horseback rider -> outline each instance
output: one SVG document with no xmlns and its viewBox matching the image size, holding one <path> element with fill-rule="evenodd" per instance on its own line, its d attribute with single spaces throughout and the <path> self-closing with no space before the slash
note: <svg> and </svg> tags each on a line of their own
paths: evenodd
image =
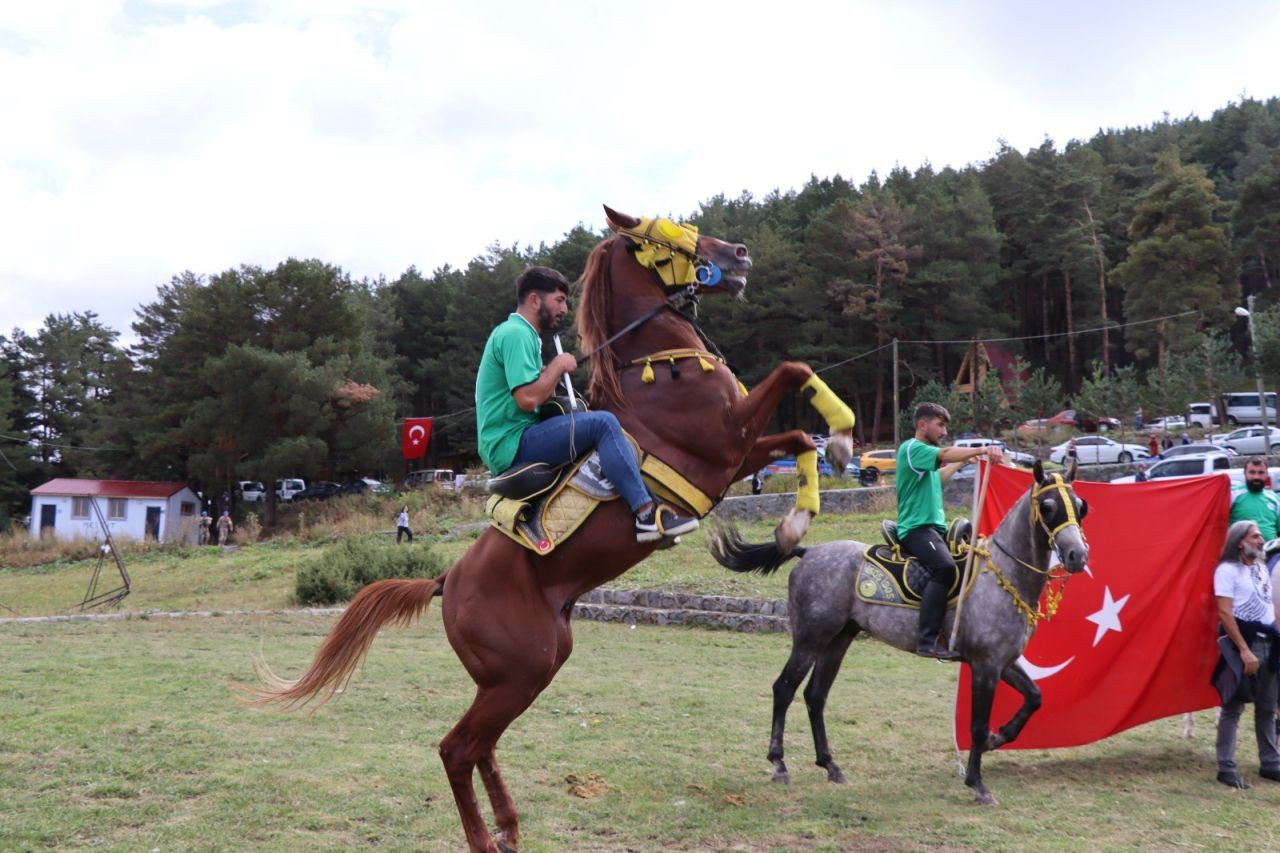
<svg viewBox="0 0 1280 853">
<path fill-rule="evenodd" d="M 948 410 L 937 403 L 923 402 L 914 411 L 915 436 L 899 446 L 896 467 L 896 485 L 898 501 L 897 534 L 903 550 L 915 558 L 930 577 L 921 595 L 917 655 L 955 662 L 961 657 L 938 638 L 944 619 L 951 576 L 956 572 L 956 565 L 943 538 L 946 528 L 941 483 L 967 462 L 980 456 L 987 456 L 993 463 L 1002 460 L 1003 454 L 998 444 L 970 448 L 940 447 L 941 442 L 946 438 L 950 419 Z"/>
<path fill-rule="evenodd" d="M 479 456 L 492 473 L 498 474 L 513 466 L 540 462 L 555 466 L 563 465 L 594 448 L 599 454 L 604 476 L 614 485 L 635 516 L 636 540 L 643 543 L 673 537 L 698 529 L 699 519 L 679 514 L 669 506 L 656 502 L 645 487 L 631 446 L 614 414 L 604 411 L 574 412 L 539 420 L 538 408 L 553 396 L 564 375 L 576 369 L 577 361 L 571 353 L 561 353 L 542 367 L 540 333 L 557 329 L 568 311 L 568 281 L 555 269 L 536 266 L 526 269 L 516 280 L 518 309 L 492 332 L 485 346 L 476 381 L 476 406 Z"/>
</svg>

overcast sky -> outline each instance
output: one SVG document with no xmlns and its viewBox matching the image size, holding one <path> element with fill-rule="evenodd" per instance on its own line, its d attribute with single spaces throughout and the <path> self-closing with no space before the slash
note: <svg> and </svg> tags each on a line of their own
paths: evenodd
<svg viewBox="0 0 1280 853">
<path fill-rule="evenodd" d="M 1280 2 L 1084 1 L 1065 3 L 915 1 L 610 3 L 572 2 L 255 0 L 43 0 L 4 4 L 0 24 L 0 328 L 37 330 L 47 314 L 91 309 L 128 337 L 135 306 L 154 300 L 156 287 L 186 269 L 207 275 L 243 264 L 272 266 L 289 257 L 316 257 L 361 278 L 464 264 L 492 244 L 554 242 L 577 223 L 602 226 L 601 203 L 635 214 L 687 214 L 712 195 L 797 189 L 813 174 L 862 180 L 873 170 L 986 161 L 1004 140 L 1023 151 L 1051 137 L 1060 145 L 1108 127 L 1147 126 L 1163 117 L 1206 116 L 1231 101 L 1280 95 Z"/>
</svg>

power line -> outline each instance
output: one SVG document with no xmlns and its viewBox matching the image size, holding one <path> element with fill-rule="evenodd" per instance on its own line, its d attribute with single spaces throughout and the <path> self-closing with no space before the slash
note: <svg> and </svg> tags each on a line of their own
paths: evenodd
<svg viewBox="0 0 1280 853">
<path fill-rule="evenodd" d="M 113 447 L 88 447 L 72 445 L 50 443 L 29 437 L 23 437 L 0 434 L 0 439 L 4 439 L 24 444 L 64 449 L 95 451 L 121 451 L 125 448 Z"/>
<path fill-rule="evenodd" d="M 1115 324 L 1068 332 L 1050 333 L 1013 337 L 974 339 L 936 340 L 917 340 L 899 339 L 899 344 L 961 344 L 982 343 L 998 343 L 1031 340 L 1041 340 L 1058 337 L 1075 336 L 1106 330 L 1116 330 L 1154 323 L 1200 313 L 1194 309 L 1182 312 L 1150 319 L 1121 324 Z"/>
</svg>

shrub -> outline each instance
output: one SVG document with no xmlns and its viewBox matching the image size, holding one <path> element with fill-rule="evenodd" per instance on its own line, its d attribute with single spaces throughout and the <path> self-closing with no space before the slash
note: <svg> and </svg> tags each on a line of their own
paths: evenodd
<svg viewBox="0 0 1280 853">
<path fill-rule="evenodd" d="M 428 547 L 421 545 L 398 546 L 388 541 L 351 538 L 342 541 L 326 549 L 323 554 L 301 567 L 296 576 L 295 595 L 299 604 L 324 605 L 348 601 L 363 587 L 375 581 L 390 578 L 428 578 L 438 576 L 444 569 L 444 561 Z"/>
</svg>

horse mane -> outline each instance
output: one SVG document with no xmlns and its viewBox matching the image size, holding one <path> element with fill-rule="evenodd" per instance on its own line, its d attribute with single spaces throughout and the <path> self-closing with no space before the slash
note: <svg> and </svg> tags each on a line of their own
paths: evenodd
<svg viewBox="0 0 1280 853">
<path fill-rule="evenodd" d="M 617 237 L 613 237 L 600 242 L 590 253 L 583 273 L 577 284 L 581 292 L 576 319 L 582 353 L 592 352 L 608 339 L 609 333 L 607 325 L 611 300 L 609 265 L 609 253 Z M 621 408 L 624 401 L 618 366 L 610 346 L 595 353 L 591 359 L 587 396 L 595 408 Z"/>
</svg>

